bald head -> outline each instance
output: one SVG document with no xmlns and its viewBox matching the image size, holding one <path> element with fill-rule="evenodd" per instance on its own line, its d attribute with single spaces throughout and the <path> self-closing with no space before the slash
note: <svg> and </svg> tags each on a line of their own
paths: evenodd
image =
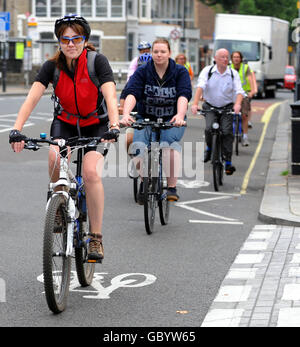
<svg viewBox="0 0 300 347">
<path fill-rule="evenodd" d="M 223 73 L 226 69 L 228 65 L 229 61 L 229 52 L 227 49 L 221 48 L 217 50 L 214 57 L 218 70 Z"/>
</svg>

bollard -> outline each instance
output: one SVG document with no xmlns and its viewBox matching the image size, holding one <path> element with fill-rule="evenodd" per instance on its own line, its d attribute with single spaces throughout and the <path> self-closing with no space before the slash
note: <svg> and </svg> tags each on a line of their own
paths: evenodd
<svg viewBox="0 0 300 347">
<path fill-rule="evenodd" d="M 300 100 L 299 100 L 294 103 L 290 105 L 290 106 L 292 110 L 291 123 L 291 170 L 293 175 L 300 175 Z"/>
</svg>

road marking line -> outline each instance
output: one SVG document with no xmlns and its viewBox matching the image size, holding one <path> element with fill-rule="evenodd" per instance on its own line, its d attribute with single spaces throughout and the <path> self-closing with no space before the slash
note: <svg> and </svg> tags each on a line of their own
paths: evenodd
<svg viewBox="0 0 300 347">
<path fill-rule="evenodd" d="M 246 192 L 250 178 L 252 172 L 257 160 L 259 154 L 261 150 L 268 126 L 275 109 L 278 106 L 284 103 L 285 102 L 279 102 L 274 104 L 268 108 L 267 109 L 262 118 L 261 122 L 264 123 L 264 127 L 258 144 L 256 150 L 249 167 L 244 177 L 243 183 L 241 189 L 240 194 L 246 194 Z"/>
<path fill-rule="evenodd" d="M 189 223 L 202 224 L 224 224 L 237 225 L 241 225 L 245 224 L 243 222 L 233 221 L 217 221 L 201 220 L 189 220 Z M 223 216 L 222 218 L 224 218 Z"/>
<path fill-rule="evenodd" d="M 14 129 L 13 127 L 11 127 L 4 129 L 0 130 L 0 134 L 2 132 L 5 132 L 10 131 Z M 23 126 L 26 127 L 27 127 L 35 125 L 34 123 L 28 123 Z"/>
</svg>

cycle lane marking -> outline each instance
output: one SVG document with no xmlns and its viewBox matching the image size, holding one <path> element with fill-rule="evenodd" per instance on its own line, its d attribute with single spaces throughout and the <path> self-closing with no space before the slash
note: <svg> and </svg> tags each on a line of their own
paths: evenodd
<svg viewBox="0 0 300 347">
<path fill-rule="evenodd" d="M 230 199 L 241 195 L 238 194 L 220 193 L 201 191 L 200 190 L 199 194 L 208 194 L 219 195 L 219 196 L 188 201 L 175 203 L 175 206 L 203 215 L 211 217 L 217 219 L 222 219 L 220 220 L 202 220 L 190 219 L 188 223 L 215 224 L 224 224 L 241 225 L 245 224 L 237 219 L 223 216 L 208 212 L 195 207 L 190 206 L 188 205 L 205 203 L 218 200 Z"/>
<path fill-rule="evenodd" d="M 241 188 L 240 194 L 246 194 L 248 185 L 249 183 L 250 177 L 256 163 L 258 156 L 260 153 L 266 133 L 269 123 L 276 108 L 286 102 L 286 101 L 282 102 L 278 102 L 267 108 L 261 120 L 261 122 L 265 124 L 264 125 L 263 130 L 261 135 L 253 157 L 251 161 L 248 169 L 245 174 Z"/>
<path fill-rule="evenodd" d="M 83 294 L 90 294 L 88 295 L 83 295 L 83 298 L 88 299 L 111 299 L 110 294 L 116 290 L 120 288 L 136 288 L 145 286 L 153 284 L 157 279 L 154 275 L 146 273 L 126 273 L 118 275 L 112 278 L 109 285 L 105 287 L 103 285 L 106 276 L 109 275 L 107 272 L 95 273 L 90 287 L 94 289 L 84 289 L 80 284 L 77 277 L 76 271 L 71 271 L 71 277 L 69 289 L 70 292 L 75 292 Z M 43 284 L 43 274 L 37 277 L 37 280 Z"/>
</svg>

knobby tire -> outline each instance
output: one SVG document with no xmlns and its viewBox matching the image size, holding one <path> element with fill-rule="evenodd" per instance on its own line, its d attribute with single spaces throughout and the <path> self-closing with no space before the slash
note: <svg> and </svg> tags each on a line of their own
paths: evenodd
<svg viewBox="0 0 300 347">
<path fill-rule="evenodd" d="M 69 289 L 71 266 L 71 260 L 70 256 L 66 257 L 65 255 L 67 243 L 67 199 L 61 194 L 53 196 L 50 200 L 46 215 L 44 230 L 43 251 L 43 264 L 44 286 L 47 303 L 50 310 L 54 313 L 61 313 L 66 307 Z M 57 219 L 61 221 L 61 232 L 57 232 Z M 60 256 L 56 254 L 60 252 Z"/>
</svg>

